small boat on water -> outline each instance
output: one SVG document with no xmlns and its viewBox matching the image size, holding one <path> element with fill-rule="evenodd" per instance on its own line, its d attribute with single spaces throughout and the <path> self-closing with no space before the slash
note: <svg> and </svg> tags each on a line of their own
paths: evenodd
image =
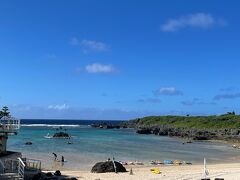
<svg viewBox="0 0 240 180">
<path fill-rule="evenodd" d="M 54 137 L 52 135 L 51 137 L 49 133 L 45 136 L 43 137 L 49 139 L 50 139 Z"/>
</svg>

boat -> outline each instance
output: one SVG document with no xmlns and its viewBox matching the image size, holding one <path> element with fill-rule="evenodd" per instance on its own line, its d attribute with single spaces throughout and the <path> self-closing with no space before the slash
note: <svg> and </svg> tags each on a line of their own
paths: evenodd
<svg viewBox="0 0 240 180">
<path fill-rule="evenodd" d="M 43 137 L 49 139 L 53 138 L 54 137 L 50 136 L 49 132 L 46 136 Z"/>
</svg>

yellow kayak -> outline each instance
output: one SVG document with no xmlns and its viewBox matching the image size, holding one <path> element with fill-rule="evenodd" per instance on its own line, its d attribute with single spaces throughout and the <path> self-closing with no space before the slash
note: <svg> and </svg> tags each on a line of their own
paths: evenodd
<svg viewBox="0 0 240 180">
<path fill-rule="evenodd" d="M 155 169 L 151 169 L 151 172 L 155 174 L 161 174 L 161 172 L 159 168 L 153 168 Z"/>
</svg>

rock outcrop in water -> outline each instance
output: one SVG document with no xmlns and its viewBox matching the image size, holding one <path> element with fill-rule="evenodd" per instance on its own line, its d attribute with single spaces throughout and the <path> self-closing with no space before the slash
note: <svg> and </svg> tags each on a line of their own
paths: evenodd
<svg viewBox="0 0 240 180">
<path fill-rule="evenodd" d="M 96 123 L 91 125 L 91 127 L 95 128 L 110 129 L 119 129 L 120 127 L 120 125 L 113 125 L 109 123 L 103 122 L 105 123 Z"/>
<path fill-rule="evenodd" d="M 56 138 L 70 138 L 70 135 L 68 133 L 64 132 L 58 132 L 54 134 L 53 137 Z"/>
<path fill-rule="evenodd" d="M 105 161 L 107 162 L 102 162 L 96 163 L 93 167 L 91 171 L 93 173 L 100 173 L 115 172 L 114 165 L 113 166 L 113 161 Z M 114 161 L 117 173 L 118 172 L 127 172 L 124 166 L 120 163 L 116 161 Z"/>
</svg>

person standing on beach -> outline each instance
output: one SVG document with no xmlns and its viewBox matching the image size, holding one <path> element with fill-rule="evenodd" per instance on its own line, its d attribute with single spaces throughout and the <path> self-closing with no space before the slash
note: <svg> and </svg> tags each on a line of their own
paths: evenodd
<svg viewBox="0 0 240 180">
<path fill-rule="evenodd" d="M 52 154 L 54 155 L 54 159 L 56 162 L 57 158 L 57 154 L 53 152 Z"/>
<path fill-rule="evenodd" d="M 64 156 L 62 156 L 61 161 L 61 165 L 63 166 L 65 161 Z"/>
</svg>

